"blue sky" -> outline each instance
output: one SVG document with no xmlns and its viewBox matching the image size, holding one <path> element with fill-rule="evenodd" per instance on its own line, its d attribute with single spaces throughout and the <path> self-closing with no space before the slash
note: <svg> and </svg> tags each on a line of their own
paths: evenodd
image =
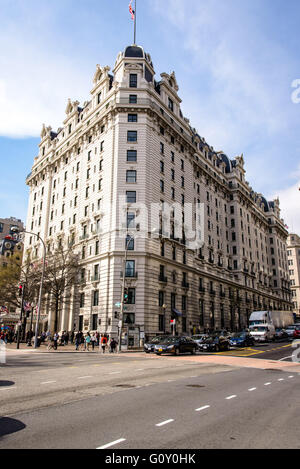
<svg viewBox="0 0 300 469">
<path fill-rule="evenodd" d="M 300 15 L 300 0 L 174 0 L 138 0 L 138 42 L 151 54 L 158 78 L 161 72 L 175 71 L 180 90 L 183 112 L 200 134 L 217 150 L 222 150 L 232 157 L 243 153 L 246 161 L 247 179 L 255 190 L 262 193 L 269 199 L 278 195 L 281 199 L 282 214 L 291 229 L 300 233 L 300 106 L 292 101 L 292 82 L 300 77 L 299 51 L 300 47 L 299 19 Z M 40 131 L 43 123 L 56 129 L 62 122 L 68 97 L 83 102 L 88 99 L 96 64 L 114 66 L 118 52 L 133 42 L 133 26 L 128 10 L 128 0 L 0 0 L 1 29 L 0 34 L 0 152 L 1 166 L 0 217 L 13 216 L 26 220 L 27 190 L 25 181 L 37 152 Z"/>
</svg>

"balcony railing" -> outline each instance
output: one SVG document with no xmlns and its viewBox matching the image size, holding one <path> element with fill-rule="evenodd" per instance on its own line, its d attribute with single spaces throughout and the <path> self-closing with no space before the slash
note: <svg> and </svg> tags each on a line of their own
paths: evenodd
<svg viewBox="0 0 300 469">
<path fill-rule="evenodd" d="M 129 271 L 125 271 L 125 278 L 130 279 L 137 279 L 138 277 L 138 272 Z M 123 278 L 124 274 L 124 272 L 120 272 L 120 278 Z"/>
<path fill-rule="evenodd" d="M 205 293 L 205 291 L 206 291 L 204 287 L 199 287 L 199 292 L 201 293 Z"/>
<path fill-rule="evenodd" d="M 100 279 L 99 273 L 98 275 L 95 275 L 91 277 L 91 282 L 98 282 Z"/>
<path fill-rule="evenodd" d="M 190 288 L 190 284 L 184 281 L 182 283 L 182 288 L 189 289 Z"/>
</svg>

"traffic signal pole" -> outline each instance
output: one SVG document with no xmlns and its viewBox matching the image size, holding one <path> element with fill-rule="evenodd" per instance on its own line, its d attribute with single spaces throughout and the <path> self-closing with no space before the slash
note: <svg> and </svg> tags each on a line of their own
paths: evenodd
<svg viewBox="0 0 300 469">
<path fill-rule="evenodd" d="M 121 301 L 121 305 L 119 322 L 119 326 L 118 330 L 119 334 L 118 341 L 118 349 L 119 353 L 121 352 L 122 348 L 121 342 L 122 338 L 123 320 L 124 314 L 124 300 L 125 292 L 126 272 L 126 268 L 128 249 L 129 244 L 131 241 L 131 237 L 130 240 L 126 242 L 125 253 L 124 259 L 123 278 L 122 284 Z"/>
<path fill-rule="evenodd" d="M 21 348 L 20 347 L 20 342 L 22 333 L 23 319 L 24 300 L 25 294 L 25 285 L 23 285 L 22 288 L 22 295 L 21 306 L 20 319 L 18 328 L 17 339 L 17 349 Z"/>
</svg>

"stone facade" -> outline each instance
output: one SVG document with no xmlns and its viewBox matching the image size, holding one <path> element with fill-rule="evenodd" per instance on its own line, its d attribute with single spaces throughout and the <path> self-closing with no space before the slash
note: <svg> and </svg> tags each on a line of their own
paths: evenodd
<svg viewBox="0 0 300 469">
<path fill-rule="evenodd" d="M 279 200 L 267 202 L 263 196 L 254 192 L 245 178 L 243 155 L 231 160 L 222 152 L 217 152 L 205 141 L 182 115 L 178 84 L 174 73 L 163 73 L 159 82 L 155 81 L 155 74 L 151 58 L 141 47 L 132 46 L 119 54 L 112 75 L 109 68 L 97 66 L 90 100 L 82 106 L 76 101 L 69 100 L 63 127 L 56 132 L 43 125 L 39 153 L 27 181 L 30 191 L 27 230 L 41 234 L 50 253 L 59 239 L 80 254 L 80 289 L 73 293 L 73 302 L 61 314 L 60 329 L 96 330 L 117 336 L 118 326 L 118 309 L 115 305 L 120 302 L 126 240 L 119 234 L 126 226 L 119 216 L 124 212 L 137 228 L 145 214 L 138 204 L 143 204 L 151 214 L 152 204 L 204 204 L 204 247 L 195 249 L 185 240 L 185 235 L 164 237 L 163 217 L 156 235 L 142 236 L 131 227 L 127 230 L 135 239 L 128 252 L 126 287 L 129 291 L 129 302 L 126 306 L 125 318 L 132 328 L 148 335 L 171 331 L 170 318 L 180 312 L 176 326 L 179 333 L 191 333 L 206 329 L 226 327 L 234 329 L 246 326 L 248 317 L 254 309 L 291 309 L 286 242 L 288 234 L 280 215 Z M 41 246 L 28 234 L 25 244 L 25 253 L 33 258 L 41 258 Z M 50 299 L 44 300 L 44 313 L 49 315 L 49 326 L 53 325 Z M 127 197 L 129 205 L 119 212 L 120 197 Z M 191 227 L 195 229 L 196 212 L 193 208 Z"/>
<path fill-rule="evenodd" d="M 288 259 L 289 271 L 291 282 L 292 299 L 293 305 L 293 310 L 296 315 L 300 320 L 300 237 L 296 234 L 290 234 L 288 238 Z"/>
</svg>

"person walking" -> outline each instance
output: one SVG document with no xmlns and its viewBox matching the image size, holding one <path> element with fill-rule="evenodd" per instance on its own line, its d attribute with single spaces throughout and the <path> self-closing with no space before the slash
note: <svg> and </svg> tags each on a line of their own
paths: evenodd
<svg viewBox="0 0 300 469">
<path fill-rule="evenodd" d="M 78 351 L 81 343 L 81 331 L 78 331 L 78 332 L 75 337 L 75 345 L 76 351 Z"/>
<path fill-rule="evenodd" d="M 88 332 L 86 337 L 85 340 L 85 351 L 86 349 L 89 353 L 89 349 L 91 342 L 91 337 L 89 332 Z"/>
<path fill-rule="evenodd" d="M 101 339 L 101 345 L 103 354 L 105 354 L 107 344 L 108 340 L 107 342 L 107 338 L 104 334 Z"/>
<path fill-rule="evenodd" d="M 110 353 L 115 353 L 117 345 L 117 343 L 115 339 L 113 337 L 110 344 Z"/>
<path fill-rule="evenodd" d="M 92 350 L 94 351 L 95 349 L 96 339 L 97 341 L 96 336 L 94 332 L 91 337 Z"/>
<path fill-rule="evenodd" d="M 56 332 L 54 335 L 53 339 L 54 345 L 54 350 L 57 350 L 58 342 L 59 338 L 59 334 Z"/>
</svg>

